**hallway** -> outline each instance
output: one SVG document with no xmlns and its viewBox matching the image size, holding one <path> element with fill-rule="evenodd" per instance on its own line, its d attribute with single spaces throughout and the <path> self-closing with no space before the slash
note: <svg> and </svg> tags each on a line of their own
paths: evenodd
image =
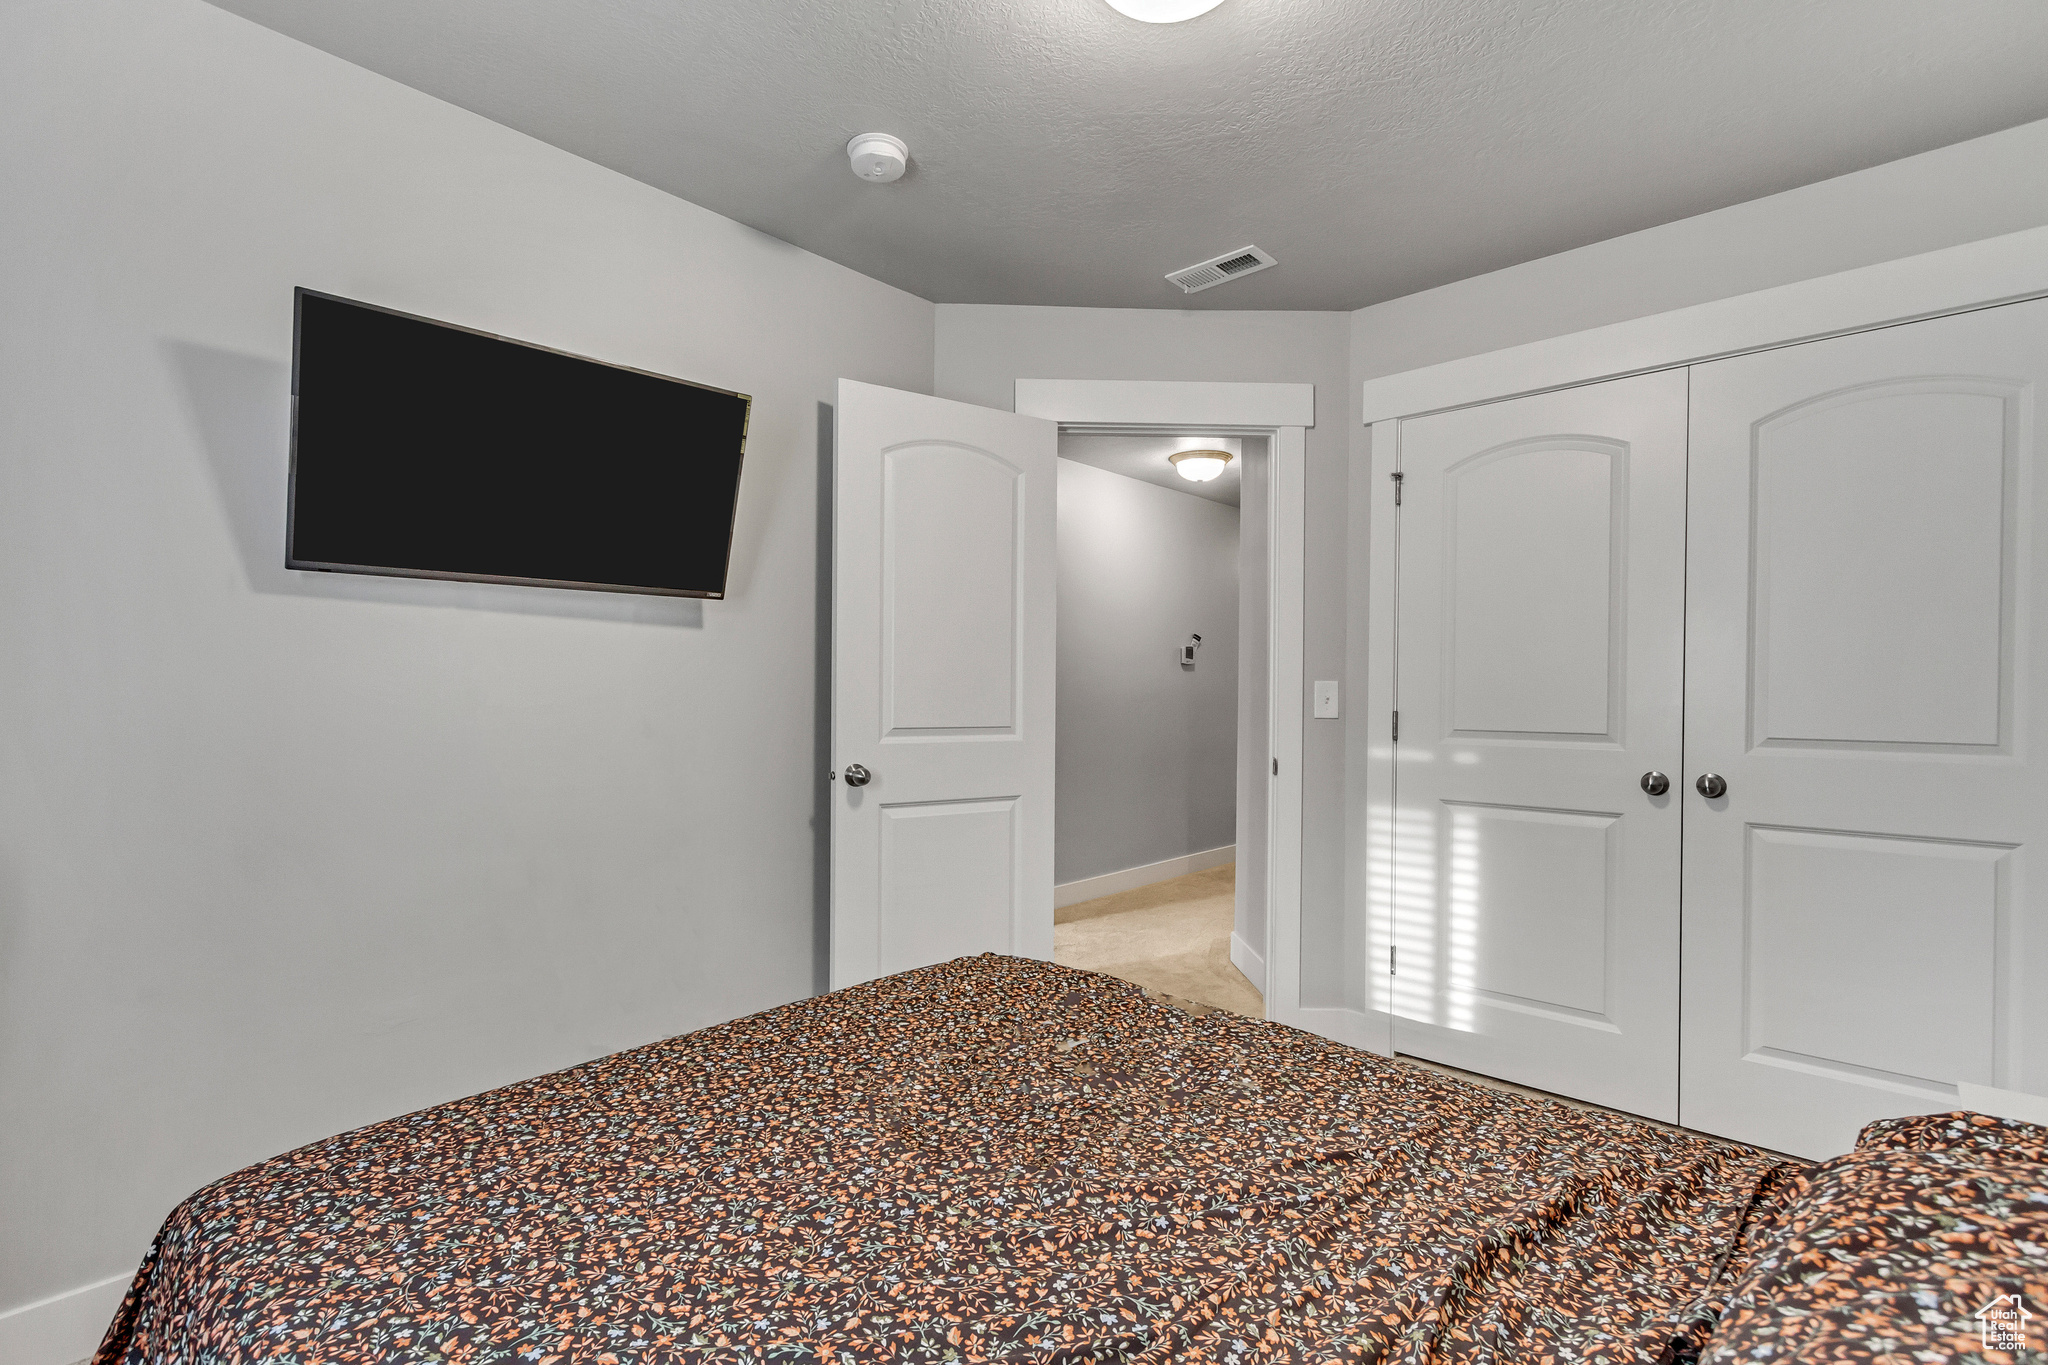
<svg viewBox="0 0 2048 1365">
<path fill-rule="evenodd" d="M 1235 865 L 1226 865 L 1058 909 L 1055 913 L 1055 960 L 1062 965 L 1109 974 L 1147 988 L 1254 1017 L 1264 1017 L 1263 995 L 1230 961 L 1230 940 L 1234 917 Z"/>
</svg>

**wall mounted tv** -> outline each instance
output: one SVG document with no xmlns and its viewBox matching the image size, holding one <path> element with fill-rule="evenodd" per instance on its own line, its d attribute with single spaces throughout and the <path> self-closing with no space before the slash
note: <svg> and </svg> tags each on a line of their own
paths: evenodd
<svg viewBox="0 0 2048 1365">
<path fill-rule="evenodd" d="M 296 293 L 287 561 L 289 568 L 716 598 L 724 595 L 751 399 L 744 395 L 596 361 L 301 288 Z"/>
</svg>

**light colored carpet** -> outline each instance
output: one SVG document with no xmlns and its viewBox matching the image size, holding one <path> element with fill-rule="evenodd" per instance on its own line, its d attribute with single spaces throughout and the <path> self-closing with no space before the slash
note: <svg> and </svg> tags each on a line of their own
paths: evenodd
<svg viewBox="0 0 2048 1365">
<path fill-rule="evenodd" d="M 1056 910 L 1055 914 L 1055 961 L 1062 965 L 1104 973 L 1164 993 L 1254 1017 L 1264 1017 L 1263 995 L 1230 961 L 1230 939 L 1234 918 L 1234 864 L 1230 864 Z"/>
</svg>

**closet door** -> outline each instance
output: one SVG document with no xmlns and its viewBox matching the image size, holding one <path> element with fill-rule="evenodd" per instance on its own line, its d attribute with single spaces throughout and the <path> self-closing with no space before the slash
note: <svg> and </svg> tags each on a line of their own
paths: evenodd
<svg viewBox="0 0 2048 1365">
<path fill-rule="evenodd" d="M 1396 787 L 1393 859 L 1395 1050 L 1669 1121 L 1677 1117 L 1681 684 L 1683 661 L 1686 373 L 1674 371 L 1472 408 L 1402 423 L 1400 446 Z M 1652 796 L 1642 779 L 1665 773 L 1672 790 Z"/>
<path fill-rule="evenodd" d="M 1695 366 L 1691 437 L 1682 1123 L 1810 1158 L 1842 1153 L 1871 1119 L 1955 1108 L 1958 1081 L 2048 1094 L 2048 904 L 2035 867 L 2048 834 L 2048 695 L 2037 654 L 2048 620 L 2048 565 L 2037 546 L 2048 488 L 2040 441 L 2048 357 L 2048 304 L 2031 302 Z M 1726 793 L 1709 799 L 1693 785 L 1713 773 Z"/>
</svg>

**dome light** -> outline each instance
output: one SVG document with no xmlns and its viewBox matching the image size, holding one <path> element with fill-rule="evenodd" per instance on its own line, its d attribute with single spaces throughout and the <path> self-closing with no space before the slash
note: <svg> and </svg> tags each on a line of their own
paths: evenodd
<svg viewBox="0 0 2048 1365">
<path fill-rule="evenodd" d="M 1197 482 L 1207 482 L 1218 478 L 1224 471 L 1232 456 L 1230 452 L 1214 449 L 1194 449 L 1170 455 L 1169 461 L 1183 478 Z"/>
<path fill-rule="evenodd" d="M 1111 7 L 1130 18 L 1144 22 L 1158 24 L 1174 23 L 1194 18 L 1215 8 L 1222 0 L 1107 0 Z"/>
</svg>

